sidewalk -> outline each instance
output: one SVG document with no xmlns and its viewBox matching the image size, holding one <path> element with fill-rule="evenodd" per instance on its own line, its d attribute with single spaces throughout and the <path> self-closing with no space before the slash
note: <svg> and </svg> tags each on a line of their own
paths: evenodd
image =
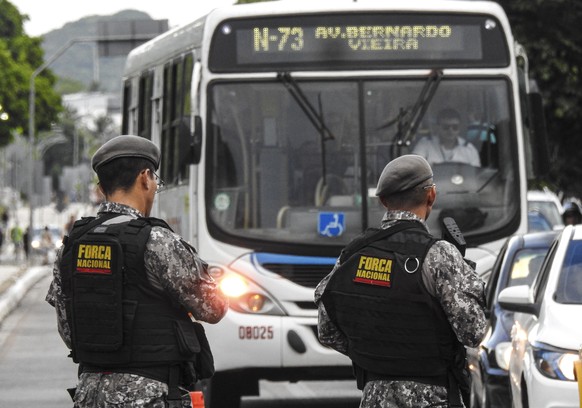
<svg viewBox="0 0 582 408">
<path fill-rule="evenodd" d="M 27 292 L 42 278 L 52 273 L 52 265 L 41 265 L 27 264 L 26 261 L 17 261 L 15 260 L 10 248 L 2 248 L 0 255 L 0 324 L 18 305 Z"/>
<path fill-rule="evenodd" d="M 6 235 L 0 251 L 0 323 L 16 307 L 30 288 L 42 278 L 51 274 L 54 257 L 54 253 L 50 256 L 48 265 L 39 265 L 43 262 L 38 254 L 34 255 L 32 260 L 28 262 L 23 259 L 23 254 L 17 259 L 14 253 L 14 247 Z M 70 203 L 64 211 L 60 212 L 56 210 L 54 204 L 36 208 L 34 216 L 36 226 L 52 225 L 63 227 L 72 215 L 76 219 L 88 215 L 94 215 L 97 207 L 88 203 Z M 5 235 L 16 222 L 22 226 L 27 226 L 31 210 L 24 204 L 11 212 L 12 220 L 5 228 Z"/>
</svg>

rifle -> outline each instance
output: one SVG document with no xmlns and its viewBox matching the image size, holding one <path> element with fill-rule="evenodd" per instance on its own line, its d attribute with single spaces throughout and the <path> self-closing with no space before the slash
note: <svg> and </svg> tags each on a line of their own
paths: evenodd
<svg viewBox="0 0 582 408">
<path fill-rule="evenodd" d="M 455 220 L 451 217 L 446 217 L 441 220 L 442 226 L 442 239 L 454 245 L 459 251 L 463 257 L 466 263 L 474 269 L 476 268 L 476 263 L 472 261 L 465 258 L 466 246 L 466 242 Z"/>
<path fill-rule="evenodd" d="M 452 374 L 457 385 L 463 402 L 465 407 L 469 407 L 470 401 L 470 396 L 471 378 L 468 369 L 468 363 L 466 357 L 466 348 L 459 343 L 452 370 Z M 455 220 L 451 217 L 446 217 L 442 219 L 442 239 L 452 244 L 458 249 L 466 263 L 475 270 L 476 263 L 465 258 L 466 246 L 466 242 Z M 452 389 L 448 392 L 454 392 Z"/>
</svg>

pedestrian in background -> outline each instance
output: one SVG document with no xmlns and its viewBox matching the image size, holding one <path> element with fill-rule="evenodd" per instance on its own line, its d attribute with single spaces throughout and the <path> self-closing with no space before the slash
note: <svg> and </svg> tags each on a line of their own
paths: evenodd
<svg viewBox="0 0 582 408">
<path fill-rule="evenodd" d="M 64 234 L 67 235 L 69 234 L 73 227 L 74 223 L 76 219 L 75 215 L 70 215 L 68 220 L 64 227 Z"/>
<path fill-rule="evenodd" d="M 191 388 L 198 379 L 210 377 L 214 370 L 211 354 L 202 326 L 190 318 L 217 324 L 227 311 L 228 303 L 207 271 L 207 265 L 198 255 L 195 249 L 174 233 L 164 221 L 149 217 L 156 192 L 164 184 L 155 173 L 159 166 L 160 152 L 156 145 L 143 137 L 122 135 L 107 142 L 93 155 L 92 166 L 99 178 L 99 187 L 107 200 L 100 205 L 96 218 L 84 218 L 76 223 L 58 253 L 53 271 L 54 277 L 46 300 L 56 308 L 59 332 L 65 343 L 72 351 L 73 360 L 79 363 L 79 380 L 74 397 L 74 407 L 163 407 L 190 406 L 184 388 Z"/>
<path fill-rule="evenodd" d="M 15 260 L 20 260 L 23 249 L 23 232 L 19 225 L 15 224 L 10 231 L 10 237 L 14 247 L 14 254 Z"/>
<path fill-rule="evenodd" d="M 49 257 L 50 253 L 55 247 L 53 240 L 52 235 L 48 226 L 45 226 L 41 234 L 40 242 L 40 246 L 43 256 L 43 262 L 42 260 L 43 265 L 47 265 L 49 262 Z"/>
<path fill-rule="evenodd" d="M 29 225 L 25 230 L 22 239 L 22 244 L 24 252 L 25 258 L 27 260 L 29 259 L 30 251 L 30 235 L 31 235 L 30 231 L 31 229 Z"/>
<path fill-rule="evenodd" d="M 433 238 L 425 225 L 437 197 L 431 167 L 425 159 L 416 155 L 406 155 L 395 159 L 386 165 L 379 179 L 376 194 L 387 210 L 379 230 L 370 230 L 350 243 L 342 252 L 333 270 L 316 288 L 315 297 L 319 312 L 318 331 L 320 342 L 348 356 L 352 360 L 358 386 L 363 392 L 360 408 L 427 407 L 463 406 L 460 390 L 467 387 L 469 378 L 465 363 L 465 346 L 476 347 L 484 335 L 486 327 L 484 284 L 453 244 Z"/>
</svg>

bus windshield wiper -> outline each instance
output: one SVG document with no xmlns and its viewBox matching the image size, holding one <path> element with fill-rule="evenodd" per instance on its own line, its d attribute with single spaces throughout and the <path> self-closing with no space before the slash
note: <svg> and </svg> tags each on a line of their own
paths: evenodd
<svg viewBox="0 0 582 408">
<path fill-rule="evenodd" d="M 326 175 L 327 171 L 326 158 L 326 150 L 325 141 L 333 140 L 336 138 L 324 122 L 323 115 L 323 110 L 320 92 L 318 96 L 319 113 L 310 102 L 298 84 L 288 71 L 283 73 L 278 73 L 277 78 L 281 81 L 316 129 L 320 136 L 321 157 L 323 186 L 327 184 L 327 179 Z"/>
<path fill-rule="evenodd" d="M 320 111 L 318 112 L 308 99 L 298 84 L 289 72 L 284 72 L 277 75 L 278 80 L 282 82 L 291 95 L 306 115 L 310 121 L 322 137 L 323 141 L 336 139 L 335 137 L 325 123 L 321 106 L 321 99 L 319 99 Z"/>
<path fill-rule="evenodd" d="M 410 121 L 405 128 L 404 136 L 398 141 L 402 144 L 407 144 L 416 132 L 437 89 L 442 79 L 443 74 L 441 70 L 433 70 L 427 79 L 423 88 L 413 108 Z"/>
<path fill-rule="evenodd" d="M 406 109 L 401 109 L 396 118 L 392 119 L 378 129 L 386 128 L 398 122 L 398 129 L 395 138 L 395 145 L 398 149 L 402 146 L 407 146 L 420 125 L 428 107 L 442 79 L 443 74 L 441 70 L 432 70 L 423 87 L 414 105 Z"/>
</svg>

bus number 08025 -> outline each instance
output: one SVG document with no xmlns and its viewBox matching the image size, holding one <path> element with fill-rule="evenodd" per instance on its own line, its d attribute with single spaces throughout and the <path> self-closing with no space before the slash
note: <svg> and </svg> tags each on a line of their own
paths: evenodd
<svg viewBox="0 0 582 408">
<path fill-rule="evenodd" d="M 274 335 L 274 331 L 273 326 L 239 326 L 239 339 L 244 340 L 268 340 L 273 339 Z"/>
</svg>

